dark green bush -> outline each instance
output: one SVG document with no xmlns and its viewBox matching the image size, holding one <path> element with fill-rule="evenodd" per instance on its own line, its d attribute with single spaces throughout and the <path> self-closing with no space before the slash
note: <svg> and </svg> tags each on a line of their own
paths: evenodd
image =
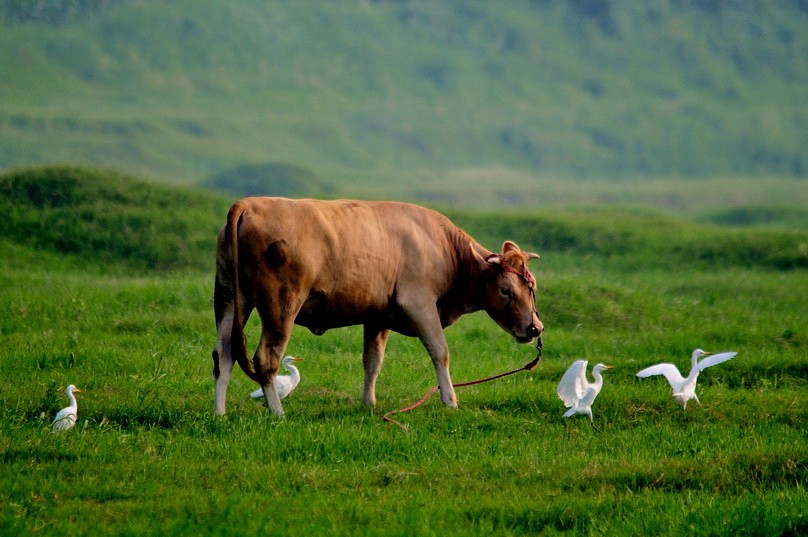
<svg viewBox="0 0 808 537">
<path fill-rule="evenodd" d="M 297 198 L 327 196 L 333 194 L 333 189 L 319 180 L 313 172 L 304 168 L 290 164 L 278 163 L 264 163 L 266 164 L 244 165 L 229 169 L 219 173 L 208 179 L 204 184 L 210 188 L 240 197 L 251 196 L 280 196 Z"/>
</svg>

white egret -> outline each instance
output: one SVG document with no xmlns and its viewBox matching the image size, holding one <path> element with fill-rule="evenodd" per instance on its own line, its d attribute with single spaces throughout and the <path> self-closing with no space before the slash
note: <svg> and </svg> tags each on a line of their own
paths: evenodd
<svg viewBox="0 0 808 537">
<path fill-rule="evenodd" d="M 683 377 L 675 365 L 668 363 L 662 363 L 645 368 L 637 373 L 638 377 L 646 377 L 656 375 L 664 375 L 671 386 L 674 399 L 686 409 L 687 403 L 690 399 L 695 399 L 698 404 L 701 404 L 695 392 L 696 382 L 700 372 L 706 368 L 732 359 L 738 352 L 728 352 L 716 354 L 697 349 L 691 355 L 691 369 L 687 378 Z M 698 358 L 702 356 L 710 356 L 698 362 Z"/>
<path fill-rule="evenodd" d="M 77 420 L 77 401 L 74 392 L 82 392 L 76 386 L 71 384 L 65 390 L 70 402 L 69 406 L 62 409 L 56 415 L 53 424 L 53 432 L 61 432 L 66 431 L 73 427 Z"/>
<path fill-rule="evenodd" d="M 275 380 L 275 384 L 279 399 L 281 400 L 288 396 L 296 387 L 300 381 L 300 374 L 297 368 L 291 363 L 295 361 L 301 361 L 304 359 L 290 356 L 286 356 L 280 364 L 291 374 L 287 376 L 276 376 Z M 263 389 L 259 389 L 251 393 L 252 399 L 264 399 Z"/>
<path fill-rule="evenodd" d="M 591 383 L 586 379 L 587 360 L 576 360 L 569 368 L 562 377 L 557 389 L 557 393 L 559 397 L 569 409 L 562 417 L 570 417 L 576 414 L 587 415 L 594 430 L 600 432 L 598 428 L 594 425 L 591 408 L 592 403 L 601 390 L 603 381 L 600 371 L 613 368 L 598 362 L 591 371 L 596 382 Z"/>
</svg>

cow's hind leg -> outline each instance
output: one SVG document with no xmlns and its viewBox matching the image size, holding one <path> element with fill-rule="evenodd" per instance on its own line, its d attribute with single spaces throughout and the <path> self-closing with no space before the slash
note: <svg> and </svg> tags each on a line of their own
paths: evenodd
<svg viewBox="0 0 808 537">
<path fill-rule="evenodd" d="M 212 353 L 213 363 L 213 373 L 215 381 L 214 406 L 215 415 L 224 415 L 226 411 L 226 397 L 234 362 L 232 351 L 231 337 L 234 318 L 234 305 L 227 292 L 217 283 L 214 296 L 217 330 L 217 342 Z M 250 314 L 252 307 L 248 300 L 242 298 L 242 318 L 246 320 Z"/>
<path fill-rule="evenodd" d="M 284 413 L 275 384 L 275 379 L 279 368 L 280 362 L 292 333 L 295 318 L 299 309 L 298 302 L 294 298 L 270 299 L 266 297 L 257 307 L 262 321 L 262 335 L 254 357 L 254 367 L 263 390 L 269 411 L 278 417 Z"/>
<path fill-rule="evenodd" d="M 216 345 L 212 353 L 213 363 L 213 373 L 215 381 L 215 390 L 214 394 L 216 415 L 224 415 L 226 411 L 226 397 L 229 384 L 234 363 L 234 359 L 232 355 L 232 348 L 231 337 L 233 318 L 232 307 L 217 321 L 218 335 Z"/>
<path fill-rule="evenodd" d="M 369 325 L 365 325 L 364 330 L 364 345 L 363 354 L 364 376 L 364 388 L 362 400 L 363 404 L 371 406 L 376 405 L 375 387 L 377 378 L 380 372 L 384 358 L 385 347 L 389 336 L 390 331 L 386 329 L 380 329 Z"/>
<path fill-rule="evenodd" d="M 232 355 L 230 351 L 230 340 L 224 341 L 220 339 L 217 344 L 212 354 L 214 365 L 213 373 L 215 380 L 215 389 L 214 396 L 215 402 L 214 411 L 216 415 L 224 415 L 226 411 L 226 395 L 234 363 Z"/>
<path fill-rule="evenodd" d="M 281 331 L 267 332 L 263 331 L 254 359 L 254 367 L 259 378 L 268 408 L 274 415 L 279 416 L 283 415 L 283 409 L 275 384 L 275 379 L 279 368 L 280 362 L 291 332 L 285 334 Z"/>
</svg>

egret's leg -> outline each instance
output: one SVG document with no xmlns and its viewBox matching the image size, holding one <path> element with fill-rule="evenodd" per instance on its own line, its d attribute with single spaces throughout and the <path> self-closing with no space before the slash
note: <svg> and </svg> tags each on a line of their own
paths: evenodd
<svg viewBox="0 0 808 537">
<path fill-rule="evenodd" d="M 602 431 L 596 426 L 595 425 L 593 420 L 593 416 L 590 409 L 590 412 L 589 410 L 588 414 L 592 428 L 595 432 L 601 433 Z"/>
<path fill-rule="evenodd" d="M 565 420 L 566 436 L 568 441 L 571 437 L 571 421 L 569 420 Z"/>
</svg>

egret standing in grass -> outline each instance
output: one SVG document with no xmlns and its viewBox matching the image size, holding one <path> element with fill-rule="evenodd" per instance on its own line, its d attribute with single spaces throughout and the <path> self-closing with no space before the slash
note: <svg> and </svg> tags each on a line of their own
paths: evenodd
<svg viewBox="0 0 808 537">
<path fill-rule="evenodd" d="M 576 414 L 587 415 L 594 431 L 601 432 L 594 424 L 591 409 L 593 401 L 602 389 L 603 379 L 601 372 L 606 369 L 612 369 L 612 367 L 599 363 L 593 367 L 592 372 L 595 382 L 591 383 L 586 379 L 587 360 L 576 360 L 569 368 L 562 377 L 557 389 L 557 393 L 559 397 L 569 409 L 562 417 L 570 417 Z"/>
<path fill-rule="evenodd" d="M 70 402 L 69 406 L 62 409 L 56 415 L 53 424 L 53 432 L 63 432 L 68 430 L 74 426 L 77 420 L 77 401 L 74 392 L 82 392 L 76 386 L 71 384 L 65 390 Z"/>
<path fill-rule="evenodd" d="M 288 356 L 282 359 L 281 365 L 291 374 L 286 376 L 276 376 L 275 385 L 279 399 L 281 400 L 288 396 L 296 387 L 300 381 L 300 374 L 298 369 L 291 363 L 295 361 L 301 361 L 304 359 Z M 264 399 L 264 394 L 263 389 L 259 389 L 251 393 L 252 399 Z"/>
<path fill-rule="evenodd" d="M 687 403 L 690 399 L 695 399 L 700 406 L 700 402 L 695 392 L 697 379 L 701 371 L 706 368 L 732 359 L 738 352 L 728 352 L 716 354 L 697 349 L 691 355 L 691 369 L 687 378 L 682 377 L 677 367 L 670 363 L 661 363 L 644 369 L 636 373 L 638 377 L 646 377 L 656 375 L 664 375 L 673 389 L 673 398 L 679 403 L 683 404 L 683 409 L 686 409 Z M 698 359 L 702 356 L 710 356 L 698 362 Z"/>
</svg>

